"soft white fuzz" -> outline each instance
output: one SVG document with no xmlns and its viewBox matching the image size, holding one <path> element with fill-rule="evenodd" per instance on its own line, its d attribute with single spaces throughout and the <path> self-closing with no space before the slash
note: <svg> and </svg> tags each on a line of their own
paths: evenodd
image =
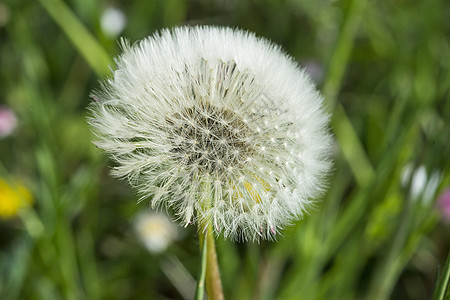
<svg viewBox="0 0 450 300">
<path fill-rule="evenodd" d="M 153 207 L 171 207 L 182 224 L 198 223 L 201 231 L 211 222 L 215 232 L 235 240 L 254 240 L 274 238 L 281 228 L 302 216 L 323 188 L 322 180 L 331 167 L 328 158 L 331 142 L 328 126 L 328 117 L 323 109 L 323 99 L 305 72 L 277 46 L 248 32 L 226 28 L 208 27 L 181 27 L 171 31 L 165 30 L 131 46 L 123 42 L 123 54 L 116 59 L 117 69 L 93 96 L 91 124 L 98 138 L 96 145 L 108 152 L 117 163 L 113 172 L 115 176 L 127 178 L 131 184 L 136 185 L 143 198 L 150 198 Z"/>
<path fill-rule="evenodd" d="M 157 254 L 164 252 L 177 237 L 177 227 L 169 219 L 165 214 L 152 212 L 148 212 L 144 213 L 139 213 L 134 221 L 135 229 L 138 236 L 147 249 L 152 253 Z"/>
</svg>

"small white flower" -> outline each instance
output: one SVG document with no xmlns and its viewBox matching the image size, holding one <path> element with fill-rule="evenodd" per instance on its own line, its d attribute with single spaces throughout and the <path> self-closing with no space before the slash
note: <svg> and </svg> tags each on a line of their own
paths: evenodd
<svg viewBox="0 0 450 300">
<path fill-rule="evenodd" d="M 107 35 L 111 37 L 116 37 L 122 32 L 125 27 L 126 23 L 126 17 L 124 13 L 120 10 L 112 7 L 108 7 L 102 14 L 100 22 L 103 32 Z"/>
<path fill-rule="evenodd" d="M 137 216 L 134 224 L 137 233 L 142 242 L 150 252 L 157 254 L 165 251 L 170 244 L 177 238 L 177 229 L 167 216 L 159 213 L 142 213 Z"/>
<path fill-rule="evenodd" d="M 417 199 L 423 192 L 426 186 L 427 180 L 427 173 L 425 167 L 422 165 L 416 169 L 412 178 L 411 187 L 411 194 L 412 198 Z"/>
<path fill-rule="evenodd" d="M 426 169 L 424 165 L 420 165 L 415 170 L 412 163 L 408 163 L 403 169 L 401 179 L 401 183 L 404 187 L 408 186 L 409 179 L 411 180 L 410 187 L 410 197 L 414 200 L 422 199 L 423 204 L 429 204 L 434 197 L 437 189 L 441 181 L 441 172 L 438 170 L 433 171 L 428 177 Z"/>
<path fill-rule="evenodd" d="M 206 27 L 181 27 L 171 31 L 165 30 L 131 46 L 123 42 L 124 53 L 117 58 L 117 70 L 92 97 L 97 100 L 91 107 L 93 117 L 91 123 L 98 138 L 96 145 L 108 152 L 118 164 L 113 175 L 128 178 L 145 198 L 150 198 L 153 207 L 163 206 L 172 208 L 180 220 L 186 225 L 195 222 L 203 226 L 212 223 L 215 232 L 236 240 L 255 240 L 274 237 L 282 227 L 303 216 L 323 188 L 322 180 L 330 168 L 329 155 L 331 144 L 331 137 L 328 131 L 328 117 L 323 108 L 323 99 L 305 72 L 277 46 L 248 32 L 226 28 Z"/>
<path fill-rule="evenodd" d="M 323 79 L 324 75 L 324 69 L 322 65 L 317 61 L 312 59 L 304 61 L 303 62 L 302 64 L 306 71 L 314 81 L 319 82 Z"/>
</svg>

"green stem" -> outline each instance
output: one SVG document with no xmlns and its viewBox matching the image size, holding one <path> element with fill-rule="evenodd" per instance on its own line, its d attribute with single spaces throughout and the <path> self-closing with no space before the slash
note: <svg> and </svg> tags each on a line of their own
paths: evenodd
<svg viewBox="0 0 450 300">
<path fill-rule="evenodd" d="M 204 292 L 205 280 L 206 278 L 206 289 L 208 296 L 208 300 L 224 300 L 223 292 L 219 269 L 217 259 L 214 236 L 212 230 L 212 226 L 211 224 L 207 226 L 207 232 L 199 234 L 199 239 L 202 250 L 201 270 L 197 285 L 197 289 L 195 295 L 195 300 L 202 300 L 204 296 L 203 294 Z"/>
<path fill-rule="evenodd" d="M 388 252 L 382 261 L 378 265 L 375 271 L 374 277 L 368 290 L 367 299 L 388 299 L 391 293 L 398 274 L 399 268 L 393 267 L 399 264 L 400 255 L 405 246 L 407 236 L 411 233 L 410 226 L 410 221 L 411 199 L 406 199 L 405 205 L 403 208 L 401 218 L 399 223 L 397 226 L 397 231 L 393 236 L 388 249 Z"/>
<path fill-rule="evenodd" d="M 330 111 L 333 111 L 341 85 L 354 43 L 354 39 L 356 35 L 366 4 L 366 0 L 352 0 L 349 4 L 345 14 L 344 22 L 341 27 L 338 40 L 331 57 L 327 73 L 327 77 L 323 88 L 325 97 Z"/>
<path fill-rule="evenodd" d="M 65 3 L 59 0 L 40 0 L 42 5 L 48 13 L 66 34 L 71 41 L 78 50 L 97 74 L 102 76 L 107 75 L 110 73 L 108 66 L 113 66 L 113 62 L 105 50 L 79 20 L 67 6 Z"/>
<path fill-rule="evenodd" d="M 214 237 L 212 228 L 212 224 L 209 224 L 208 229 L 206 233 L 207 255 L 206 285 L 207 295 L 208 293 L 209 300 L 224 300 L 222 285 L 220 275 L 218 264 Z"/>
<path fill-rule="evenodd" d="M 197 300 L 203 300 L 204 298 L 204 290 L 206 273 L 207 257 L 207 239 L 206 241 L 202 234 L 199 234 L 200 245 L 201 245 L 202 250 L 201 265 L 199 277 L 197 283 L 197 285 L 194 299 Z"/>
<path fill-rule="evenodd" d="M 199 236 L 200 244 L 203 250 L 202 261 L 202 269 L 205 257 L 204 252 L 206 247 L 206 290 L 209 300 L 224 300 L 223 292 L 216 252 L 215 241 L 211 216 L 207 217 L 199 222 Z M 212 198 L 211 183 L 208 176 L 203 183 L 203 193 L 201 200 L 204 205 L 204 211 L 209 211 L 211 207 L 211 200 Z"/>
<path fill-rule="evenodd" d="M 354 128 L 342 105 L 337 99 L 354 44 L 354 40 L 366 5 L 366 0 L 352 0 L 349 4 L 340 32 L 338 41 L 330 60 L 326 78 L 323 88 L 327 106 L 329 111 L 334 113 L 332 124 L 336 137 L 344 157 L 348 162 L 350 167 L 359 186 L 365 186 L 373 180 L 374 176 L 374 169 Z"/>
<path fill-rule="evenodd" d="M 340 146 L 343 156 L 347 161 L 354 175 L 355 179 L 359 186 L 366 186 L 371 183 L 375 176 L 375 172 L 373 167 L 356 132 L 341 103 L 337 103 L 332 124 L 336 138 Z"/>
<path fill-rule="evenodd" d="M 441 275 L 433 296 L 433 300 L 444 300 L 445 298 L 446 291 L 450 286 L 450 252 L 445 263 L 444 269 Z"/>
</svg>

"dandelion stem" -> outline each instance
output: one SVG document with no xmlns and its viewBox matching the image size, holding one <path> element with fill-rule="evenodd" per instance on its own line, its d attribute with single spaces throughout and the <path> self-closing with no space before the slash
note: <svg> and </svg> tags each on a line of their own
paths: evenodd
<svg viewBox="0 0 450 300">
<path fill-rule="evenodd" d="M 205 243 L 206 241 L 207 255 L 206 280 L 206 288 L 208 296 L 210 300 L 222 300 L 224 299 L 219 269 L 217 258 L 214 236 L 212 228 L 212 224 L 210 223 L 207 229 Z"/>
<path fill-rule="evenodd" d="M 206 290 L 208 295 L 208 299 L 213 300 L 222 300 L 224 299 L 222 286 L 218 264 L 217 260 L 217 256 L 215 246 L 214 233 L 213 235 L 212 225 L 208 225 L 205 233 L 201 232 L 199 236 L 200 243 L 202 251 L 201 269 L 200 274 L 197 285 L 197 289 L 195 295 L 195 300 L 202 300 L 204 296 L 203 295 L 205 283 L 205 273 L 206 275 Z"/>
</svg>

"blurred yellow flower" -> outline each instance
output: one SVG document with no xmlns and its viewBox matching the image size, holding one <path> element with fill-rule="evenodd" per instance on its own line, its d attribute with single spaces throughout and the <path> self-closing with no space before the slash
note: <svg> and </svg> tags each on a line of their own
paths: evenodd
<svg viewBox="0 0 450 300">
<path fill-rule="evenodd" d="M 19 210 L 28 207 L 33 203 L 33 199 L 31 194 L 27 188 L 23 184 L 16 182 L 9 184 L 4 180 L 0 178 L 0 218 L 8 219 L 13 217 L 17 215 Z"/>
</svg>

